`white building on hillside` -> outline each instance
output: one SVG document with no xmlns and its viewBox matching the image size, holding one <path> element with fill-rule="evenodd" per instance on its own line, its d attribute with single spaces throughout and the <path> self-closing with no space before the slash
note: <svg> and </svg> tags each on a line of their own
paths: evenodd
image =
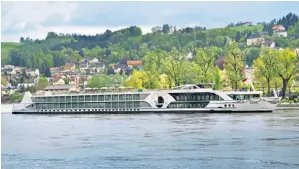
<svg viewBox="0 0 299 169">
<path fill-rule="evenodd" d="M 88 62 L 92 63 L 96 63 L 100 61 L 96 58 L 93 59 Z"/>
<path fill-rule="evenodd" d="M 283 37 L 287 37 L 287 32 L 286 32 L 284 27 L 281 25 L 277 25 L 272 27 L 273 31 L 273 34 L 279 36 Z"/>
</svg>

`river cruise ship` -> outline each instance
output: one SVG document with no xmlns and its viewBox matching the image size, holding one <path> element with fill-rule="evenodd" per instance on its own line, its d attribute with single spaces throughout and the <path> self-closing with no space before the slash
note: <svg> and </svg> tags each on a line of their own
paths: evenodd
<svg viewBox="0 0 299 169">
<path fill-rule="evenodd" d="M 166 90 L 154 90 L 132 91 L 113 92 L 113 91 L 106 92 L 66 94 L 53 95 L 49 94 L 41 96 L 32 96 L 30 92 L 26 92 L 21 103 L 14 105 L 12 113 L 15 114 L 73 114 L 78 113 L 82 114 L 87 113 L 153 113 L 207 113 L 222 113 L 245 112 L 272 112 L 276 107 L 279 101 L 278 97 L 266 98 L 261 97 L 262 92 L 258 91 L 221 91 L 213 90 L 210 88 L 201 88 L 201 85 L 185 85 Z"/>
</svg>

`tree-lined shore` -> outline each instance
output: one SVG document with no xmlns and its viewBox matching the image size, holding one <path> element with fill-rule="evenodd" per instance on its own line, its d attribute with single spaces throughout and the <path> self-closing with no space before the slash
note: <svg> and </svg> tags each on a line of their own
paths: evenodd
<svg viewBox="0 0 299 169">
<path fill-rule="evenodd" d="M 139 27 L 133 26 L 113 32 L 108 30 L 102 34 L 93 35 L 65 34 L 49 32 L 45 39 L 32 39 L 28 37 L 21 37 L 18 45 L 2 43 L 2 65 L 10 64 L 16 66 L 38 69 L 43 76 L 51 77 L 50 68 L 63 66 L 68 63 L 76 63 L 85 58 L 91 59 L 96 58 L 108 65 L 123 62 L 124 58 L 128 60 L 143 60 L 142 69 L 135 68 L 128 74 L 120 73 L 112 76 L 109 68 L 104 73 L 94 75 L 88 82 L 88 87 L 99 87 L 108 86 L 116 83 L 137 88 L 153 89 L 158 88 L 169 88 L 183 84 L 198 83 L 215 83 L 215 89 L 248 89 L 252 86 L 241 82 L 249 78 L 244 74 L 247 66 L 253 68 L 253 75 L 254 85 L 261 88 L 267 87 L 267 94 L 271 93 L 271 88 L 282 89 L 282 96 L 285 97 L 286 91 L 298 78 L 298 54 L 295 49 L 299 47 L 299 20 L 297 15 L 290 13 L 284 17 L 267 22 L 260 22 L 254 25 L 246 22 L 232 23 L 223 28 L 210 29 L 200 26 L 189 27 L 178 29 L 173 25 L 167 24 L 160 26 L 153 27 L 151 33 L 143 34 Z M 258 45 L 248 45 L 247 39 L 262 35 L 266 42 L 275 42 L 276 48 L 269 48 L 262 43 Z M 288 36 L 286 37 L 276 36 L 273 31 L 273 27 L 277 25 L 283 26 Z M 217 66 L 216 61 L 224 57 L 223 69 Z"/>
</svg>

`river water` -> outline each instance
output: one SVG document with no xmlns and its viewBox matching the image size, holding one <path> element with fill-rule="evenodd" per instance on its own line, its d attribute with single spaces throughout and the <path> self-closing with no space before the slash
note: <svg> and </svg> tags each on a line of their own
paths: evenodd
<svg viewBox="0 0 299 169">
<path fill-rule="evenodd" d="M 299 110 L 278 111 L 273 113 L 261 114 L 167 114 L 121 115 L 11 115 L 10 105 L 2 105 L 2 168 L 7 169 L 45 168 L 50 169 L 58 169 L 62 168 L 73 169 L 113 168 L 168 169 L 176 168 L 235 169 L 243 168 L 248 169 L 266 168 L 277 169 L 299 168 Z"/>
</svg>

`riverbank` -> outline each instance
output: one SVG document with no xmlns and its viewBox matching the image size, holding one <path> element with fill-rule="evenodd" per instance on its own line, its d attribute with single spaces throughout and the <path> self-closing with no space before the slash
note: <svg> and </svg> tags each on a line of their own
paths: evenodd
<svg viewBox="0 0 299 169">
<path fill-rule="evenodd" d="M 277 106 L 275 110 L 299 110 L 299 103 L 282 103 L 278 105 Z"/>
<path fill-rule="evenodd" d="M 8 104 L 6 105 L 12 104 L 16 104 L 21 102 L 21 100 L 12 100 L 14 101 L 10 100 L 2 100 L 1 98 L 1 104 Z"/>
<path fill-rule="evenodd" d="M 278 107 L 298 107 L 299 109 L 299 103 L 281 103 L 276 106 Z"/>
</svg>

